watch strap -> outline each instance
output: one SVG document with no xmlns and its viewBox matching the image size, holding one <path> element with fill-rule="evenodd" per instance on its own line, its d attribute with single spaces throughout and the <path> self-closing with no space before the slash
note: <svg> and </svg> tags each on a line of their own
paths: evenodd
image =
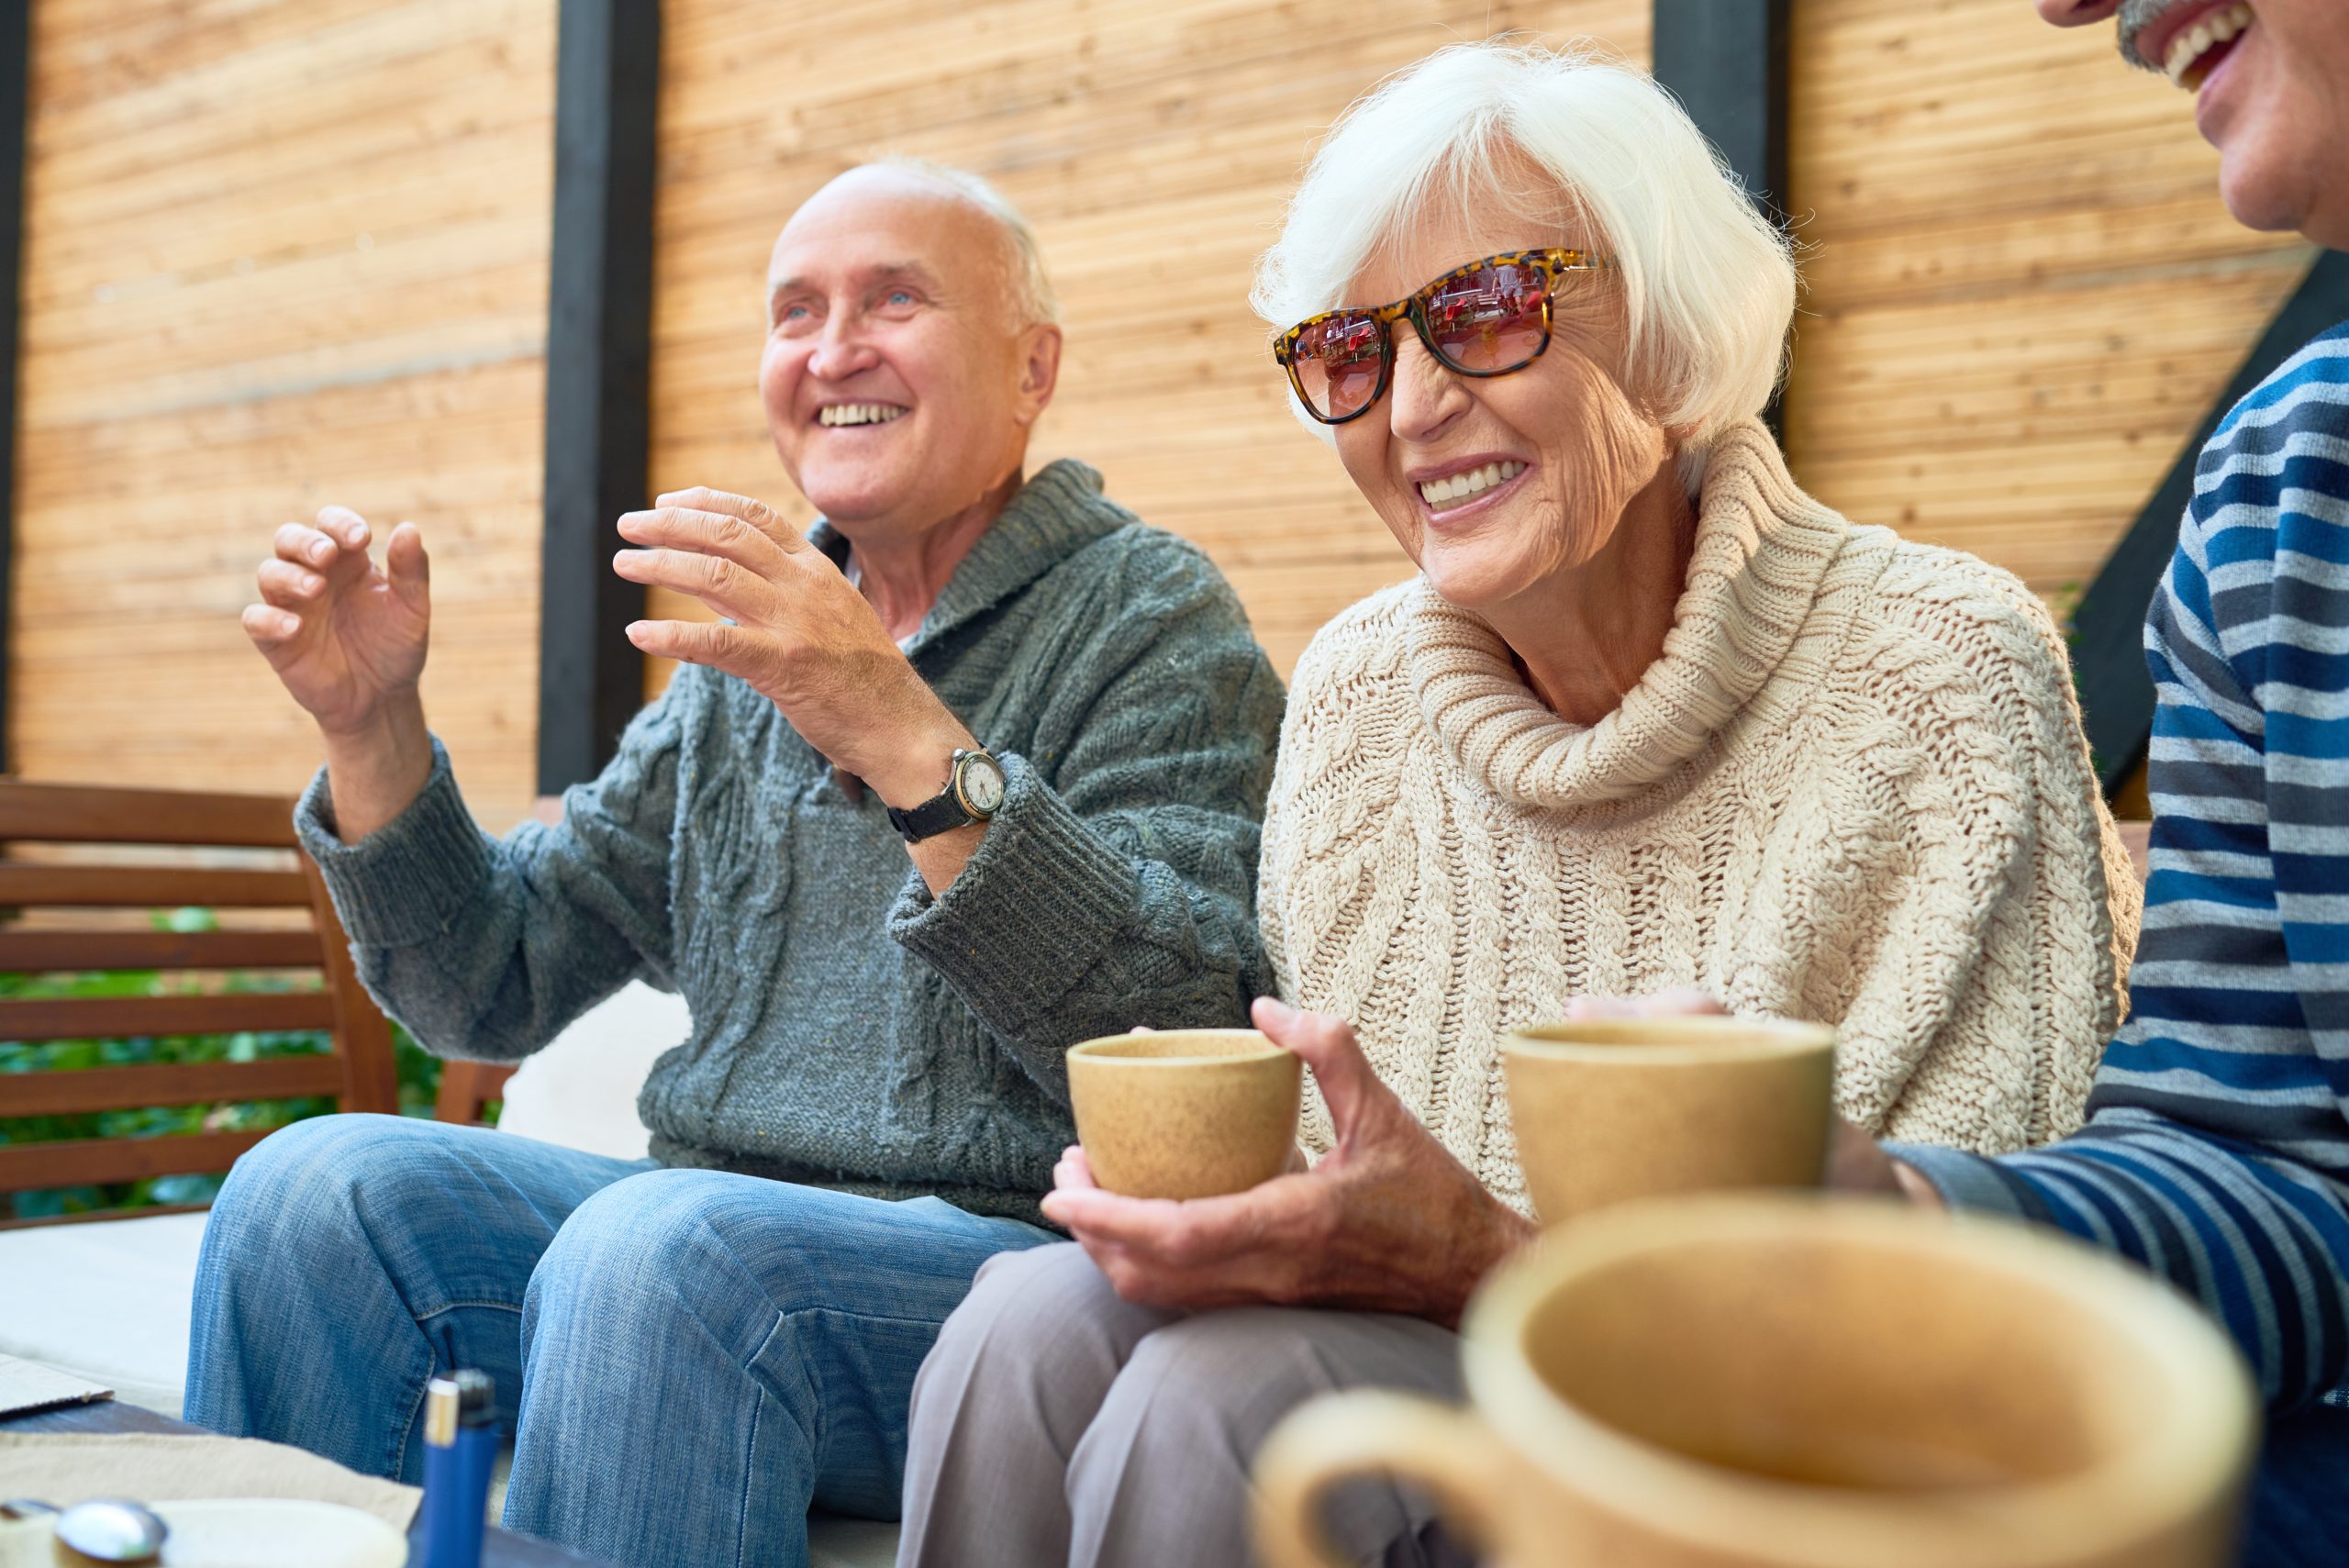
<svg viewBox="0 0 2349 1568">
<path fill-rule="evenodd" d="M 974 812 L 966 806 L 963 792 L 964 769 L 976 760 L 1000 771 L 992 755 L 982 749 L 974 751 L 958 750 L 953 756 L 948 781 L 941 795 L 907 810 L 887 808 L 888 819 L 908 843 L 915 843 L 949 830 L 989 819 L 991 813 Z"/>
<path fill-rule="evenodd" d="M 887 816 L 892 824 L 909 844 L 980 820 L 965 810 L 952 782 L 941 795 L 908 810 L 888 809 Z"/>
</svg>

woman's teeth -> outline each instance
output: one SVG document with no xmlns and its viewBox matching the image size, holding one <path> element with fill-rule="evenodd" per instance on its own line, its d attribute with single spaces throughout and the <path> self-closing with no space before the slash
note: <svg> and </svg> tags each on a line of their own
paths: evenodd
<svg viewBox="0 0 2349 1568">
<path fill-rule="evenodd" d="M 827 406 L 818 410 L 819 424 L 829 427 L 885 423 L 901 417 L 907 410 L 901 406 L 875 404 Z"/>
<path fill-rule="evenodd" d="M 1501 462 L 1419 485 L 1423 499 L 1432 508 L 1441 509 L 1465 500 L 1508 481 L 1523 471 L 1525 464 L 1515 462 Z"/>
<path fill-rule="evenodd" d="M 2254 18 L 2250 6 L 2242 0 L 2206 17 L 2170 43 L 2164 67 L 2175 85 L 2196 89 L 2208 72 L 2200 67 L 2210 52 L 2235 39 L 2250 26 Z"/>
</svg>

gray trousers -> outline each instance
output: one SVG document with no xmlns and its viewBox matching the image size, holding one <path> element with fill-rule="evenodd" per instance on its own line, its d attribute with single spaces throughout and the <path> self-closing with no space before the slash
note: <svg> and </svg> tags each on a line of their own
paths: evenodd
<svg viewBox="0 0 2349 1568">
<path fill-rule="evenodd" d="M 995 1257 L 980 1269 L 972 1293 L 950 1318 L 914 1385 L 898 1568 L 1236 1568 L 1248 1562 L 1249 1466 L 1263 1437 L 1295 1407 L 1318 1393 L 1362 1386 L 1415 1391 L 1454 1401 L 1461 1396 L 1458 1338 L 1420 1319 L 1387 1315 L 1260 1307 L 1184 1315 L 1126 1304 L 1077 1245 L 1062 1243 Z M 1327 1514 L 1335 1537 L 1362 1564 L 1425 1568 L 1469 1562 L 1462 1544 L 1443 1538 L 1423 1499 L 1368 1480 L 1338 1491 Z"/>
</svg>

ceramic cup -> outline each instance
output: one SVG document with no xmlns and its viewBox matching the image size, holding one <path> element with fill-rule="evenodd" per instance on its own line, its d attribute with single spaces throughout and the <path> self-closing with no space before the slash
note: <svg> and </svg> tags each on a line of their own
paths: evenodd
<svg viewBox="0 0 2349 1568">
<path fill-rule="evenodd" d="M 1699 1016 L 1542 1024 L 1507 1034 L 1502 1046 L 1516 1147 L 1537 1213 L 1546 1225 L 1632 1198 L 1722 1188 L 1818 1186 L 1828 1153 L 1835 1034 L 1828 1026 Z"/>
<path fill-rule="evenodd" d="M 1471 1304 L 1463 1335 L 1468 1409 L 1388 1393 L 1348 1392 L 1303 1406 L 1268 1438 L 1256 1461 L 1259 1551 L 1270 1568 L 1340 1562 L 1318 1535 L 1319 1501 L 1339 1482 L 1379 1472 L 1421 1485 L 1458 1532 L 1511 1568 L 2211 1568 L 2232 1561 L 2237 1505 L 2255 1440 L 2256 1404 L 2246 1369 L 2216 1326 L 2178 1294 L 2117 1260 L 2020 1224 L 1954 1218 L 1869 1198 L 1738 1193 L 1627 1204 L 1559 1228 L 1497 1273 Z"/>
<path fill-rule="evenodd" d="M 1253 1029 L 1197 1029 L 1114 1036 L 1083 1042 L 1066 1052 L 1071 1097 L 1079 1139 L 1101 1188 L 1131 1196 L 1185 1199 L 1241 1192 L 1281 1173 L 1296 1142 L 1302 1086 L 1300 1060 Z"/>
</svg>

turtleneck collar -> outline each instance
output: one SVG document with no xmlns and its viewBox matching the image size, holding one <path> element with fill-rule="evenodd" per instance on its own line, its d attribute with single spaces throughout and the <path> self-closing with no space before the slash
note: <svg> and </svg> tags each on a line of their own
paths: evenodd
<svg viewBox="0 0 2349 1568">
<path fill-rule="evenodd" d="M 1812 608 L 1825 571 L 1851 530 L 1847 523 L 1795 487 L 1775 440 L 1760 421 L 1748 419 L 1726 431 L 1711 450 L 1700 499 L 1697 540 L 1664 649 L 1614 710 L 1589 727 L 1567 722 L 1541 704 L 1519 673 L 1508 645 L 1480 617 L 1444 603 L 1422 579 L 1411 591 L 1403 616 L 1408 668 L 1423 713 L 1456 767 L 1508 802 L 1553 810 L 1620 801 L 1649 790 L 1705 754 L 1722 728 L 1778 671 Z"/>
</svg>

